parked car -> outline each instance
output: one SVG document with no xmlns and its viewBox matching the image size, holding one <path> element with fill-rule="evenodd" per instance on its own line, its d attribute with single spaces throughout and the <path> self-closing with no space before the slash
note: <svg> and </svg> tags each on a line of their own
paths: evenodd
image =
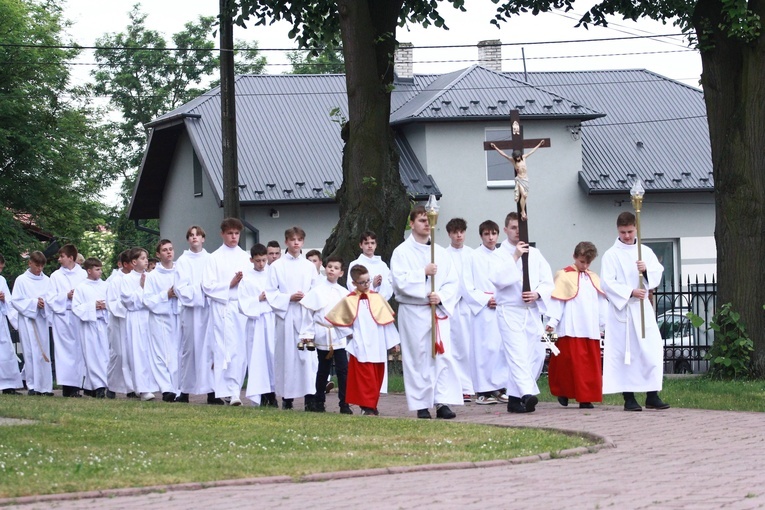
<svg viewBox="0 0 765 510">
<path fill-rule="evenodd" d="M 690 321 L 685 315 L 685 311 L 679 310 L 668 311 L 657 316 L 657 322 L 661 336 L 664 341 L 664 357 L 665 361 L 672 363 L 672 372 L 676 374 L 693 373 L 692 366 L 688 358 L 697 358 L 698 343 L 694 329 Z"/>
</svg>

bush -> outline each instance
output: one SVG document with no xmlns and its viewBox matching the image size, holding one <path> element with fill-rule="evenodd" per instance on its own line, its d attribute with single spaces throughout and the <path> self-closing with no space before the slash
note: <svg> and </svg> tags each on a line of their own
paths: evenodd
<svg viewBox="0 0 765 510">
<path fill-rule="evenodd" d="M 715 333 L 714 343 L 704 358 L 710 361 L 709 376 L 713 378 L 731 380 L 751 377 L 751 355 L 754 350 L 753 342 L 746 331 L 745 326 L 738 313 L 733 310 L 731 303 L 725 303 L 714 316 L 711 321 L 708 329 L 712 329 Z M 704 321 L 695 314 L 689 313 L 688 316 L 694 327 L 700 327 Z"/>
</svg>

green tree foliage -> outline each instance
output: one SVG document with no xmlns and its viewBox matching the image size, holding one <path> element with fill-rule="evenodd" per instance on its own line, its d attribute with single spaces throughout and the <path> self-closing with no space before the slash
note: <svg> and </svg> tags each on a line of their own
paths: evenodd
<svg viewBox="0 0 765 510">
<path fill-rule="evenodd" d="M 41 247 L 29 230 L 40 230 L 66 242 L 77 242 L 83 231 L 94 227 L 101 216 L 99 194 L 112 177 L 116 169 L 108 158 L 113 142 L 101 125 L 102 114 L 88 103 L 83 90 L 70 87 L 68 61 L 77 56 L 80 50 L 64 47 L 72 45 L 65 38 L 61 9 L 57 2 L 37 0 L 0 0 L 0 112 L 0 250 L 9 262 L 7 274 L 13 276 L 24 267 L 18 253 Z"/>
<path fill-rule="evenodd" d="M 156 235 L 140 229 L 125 216 L 148 137 L 146 124 L 198 96 L 218 83 L 219 58 L 213 35 L 216 23 L 216 17 L 201 17 L 195 22 L 186 23 L 182 31 L 172 35 L 169 42 L 160 32 L 147 29 L 145 22 L 148 15 L 142 13 L 139 6 L 135 6 L 129 14 L 130 22 L 124 31 L 105 35 L 98 39 L 95 56 L 98 67 L 92 74 L 95 81 L 93 88 L 96 93 L 107 97 L 112 108 L 119 112 L 121 120 L 108 126 L 118 142 L 112 158 L 119 161 L 123 177 L 122 204 L 113 210 L 111 227 L 115 233 L 114 257 L 123 250 L 133 246 L 143 246 L 152 252 L 158 239 Z M 266 59 L 258 55 L 257 45 L 246 47 L 237 43 L 237 71 L 243 73 L 261 73 L 266 64 Z M 155 220 L 142 226 L 151 230 L 159 230 Z"/>
<path fill-rule="evenodd" d="M 345 71 L 345 64 L 343 58 L 342 52 L 331 47 L 326 47 L 317 52 L 296 51 L 288 53 L 287 56 L 292 66 L 291 74 L 343 74 Z"/>
<path fill-rule="evenodd" d="M 717 261 L 719 302 L 731 302 L 749 326 L 754 344 L 753 363 L 765 366 L 765 316 L 759 306 L 765 301 L 765 275 L 758 254 L 765 253 L 765 160 L 761 155 L 765 142 L 765 89 L 762 85 L 765 74 L 765 37 L 762 30 L 765 2 L 753 0 L 671 0 L 656 2 L 645 0 L 597 0 L 580 19 L 580 25 L 607 25 L 607 15 L 618 15 L 631 20 L 645 17 L 678 25 L 697 46 L 701 54 L 703 73 L 701 78 L 707 110 L 715 187 Z M 354 217 L 344 217 L 349 202 L 365 200 L 358 192 L 345 197 L 348 187 L 358 188 L 364 175 L 377 178 L 361 162 L 378 161 L 383 145 L 390 141 L 390 127 L 371 118 L 357 125 L 362 109 L 377 104 L 381 115 L 389 108 L 391 95 L 373 91 L 373 85 L 388 87 L 392 82 L 391 62 L 397 24 L 415 23 L 447 28 L 437 9 L 448 4 L 465 11 L 465 0 L 340 0 L 332 1 L 238 0 L 241 9 L 239 23 L 244 26 L 252 19 L 256 25 L 284 19 L 293 25 L 290 35 L 303 47 L 321 47 L 342 42 L 345 57 L 349 95 L 349 120 L 344 162 L 344 182 L 338 196 L 341 206 L 341 221 L 335 234 L 344 235 L 341 225 Z M 575 0 L 490 0 L 498 6 L 493 23 L 497 25 L 522 11 L 537 14 L 555 9 L 573 10 Z M 397 168 L 395 149 L 389 144 L 390 155 L 378 164 Z M 357 147 L 353 143 L 353 136 L 364 138 Z M 354 95 L 365 98 L 367 102 L 355 101 Z"/>
</svg>

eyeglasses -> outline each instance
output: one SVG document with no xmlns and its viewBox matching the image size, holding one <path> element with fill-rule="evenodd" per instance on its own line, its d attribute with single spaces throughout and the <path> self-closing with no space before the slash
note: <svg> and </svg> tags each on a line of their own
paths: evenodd
<svg viewBox="0 0 765 510">
<path fill-rule="evenodd" d="M 366 286 L 370 284 L 370 280 L 368 279 L 364 281 L 355 281 L 354 283 L 357 285 L 362 286 Z"/>
</svg>

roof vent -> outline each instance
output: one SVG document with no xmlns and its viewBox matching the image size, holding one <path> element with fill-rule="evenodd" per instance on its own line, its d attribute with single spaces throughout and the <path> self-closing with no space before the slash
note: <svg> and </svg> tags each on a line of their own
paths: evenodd
<svg viewBox="0 0 765 510">
<path fill-rule="evenodd" d="M 332 186 L 334 183 L 334 181 L 330 180 L 325 180 L 324 182 L 325 186 Z"/>
<path fill-rule="evenodd" d="M 273 183 L 267 183 L 266 185 L 269 189 L 273 189 L 275 186 L 275 184 Z"/>
<path fill-rule="evenodd" d="M 432 185 L 430 184 L 424 184 L 424 186 L 423 184 L 424 188 L 428 189 L 432 188 Z"/>
<path fill-rule="evenodd" d="M 647 179 L 646 180 L 645 179 L 646 183 L 651 184 L 654 182 L 654 179 L 649 179 L 651 178 Z"/>
<path fill-rule="evenodd" d="M 520 105 L 515 105 L 515 108 L 519 110 L 523 110 L 525 107 L 526 106 L 522 104 Z"/>
<path fill-rule="evenodd" d="M 497 109 L 497 106 L 493 105 L 489 105 L 491 106 L 488 106 L 488 109 L 493 111 Z"/>
<path fill-rule="evenodd" d="M 599 183 L 599 180 L 597 179 L 590 179 L 590 184 L 594 185 Z"/>
<path fill-rule="evenodd" d="M 562 103 L 564 101 L 560 98 L 556 98 L 552 100 L 554 101 L 554 102 L 558 104 Z"/>
<path fill-rule="evenodd" d="M 685 172 L 681 172 L 681 175 L 685 177 L 687 177 L 691 176 L 691 172 L 687 172 L 683 171 Z"/>
<path fill-rule="evenodd" d="M 553 107 L 553 105 L 545 105 L 542 107 L 547 110 L 551 110 Z"/>
<path fill-rule="evenodd" d="M 284 189 L 283 192 L 288 195 L 289 195 L 294 191 L 291 189 Z"/>
<path fill-rule="evenodd" d="M 296 186 L 300 187 L 304 186 L 305 182 L 299 181 L 297 181 L 295 182 Z"/>
<path fill-rule="evenodd" d="M 470 100 L 470 104 L 475 105 L 479 104 L 481 102 L 478 100 Z"/>
<path fill-rule="evenodd" d="M 535 103 L 535 99 L 526 99 L 526 103 L 530 104 L 534 104 Z"/>
<path fill-rule="evenodd" d="M 660 178 L 664 176 L 664 173 L 662 172 L 654 172 L 655 177 Z"/>
<path fill-rule="evenodd" d="M 443 105 L 450 105 L 451 103 L 451 101 L 449 100 L 443 100 L 441 101 Z"/>
<path fill-rule="evenodd" d="M 255 193 L 258 195 L 263 195 L 264 193 L 264 191 L 262 190 L 254 190 L 254 194 Z"/>
<path fill-rule="evenodd" d="M 582 105 L 574 104 L 570 107 L 576 110 L 580 109 Z"/>
<path fill-rule="evenodd" d="M 610 176 L 609 174 L 605 173 L 600 173 L 600 177 L 604 179 L 608 179 Z"/>
<path fill-rule="evenodd" d="M 680 178 L 673 178 L 672 181 L 677 184 L 680 184 L 682 181 L 682 179 Z"/>
<path fill-rule="evenodd" d="M 469 109 L 469 107 L 467 106 L 460 106 L 459 109 L 463 111 L 465 111 Z"/>
<path fill-rule="evenodd" d="M 317 192 L 317 194 L 322 192 L 324 190 L 321 188 L 313 187 L 312 189 L 316 194 Z"/>
<path fill-rule="evenodd" d="M 637 148 L 642 148 L 644 147 L 644 143 L 641 141 L 637 141 L 636 144 Z"/>
<path fill-rule="evenodd" d="M 415 183 L 419 182 L 419 178 L 412 178 L 409 180 L 413 183 Z"/>
<path fill-rule="evenodd" d="M 617 183 L 622 185 L 626 185 L 627 181 L 623 179 L 619 179 L 618 178 Z"/>
<path fill-rule="evenodd" d="M 431 110 L 434 111 L 439 111 L 442 109 L 439 107 L 432 107 Z"/>
<path fill-rule="evenodd" d="M 627 172 L 629 173 L 625 174 L 629 177 L 634 179 L 636 176 L 636 174 L 634 173 Z"/>
<path fill-rule="evenodd" d="M 709 181 L 709 179 L 707 178 L 703 178 L 703 177 L 699 179 L 701 182 L 705 182 L 705 183 Z"/>
</svg>

